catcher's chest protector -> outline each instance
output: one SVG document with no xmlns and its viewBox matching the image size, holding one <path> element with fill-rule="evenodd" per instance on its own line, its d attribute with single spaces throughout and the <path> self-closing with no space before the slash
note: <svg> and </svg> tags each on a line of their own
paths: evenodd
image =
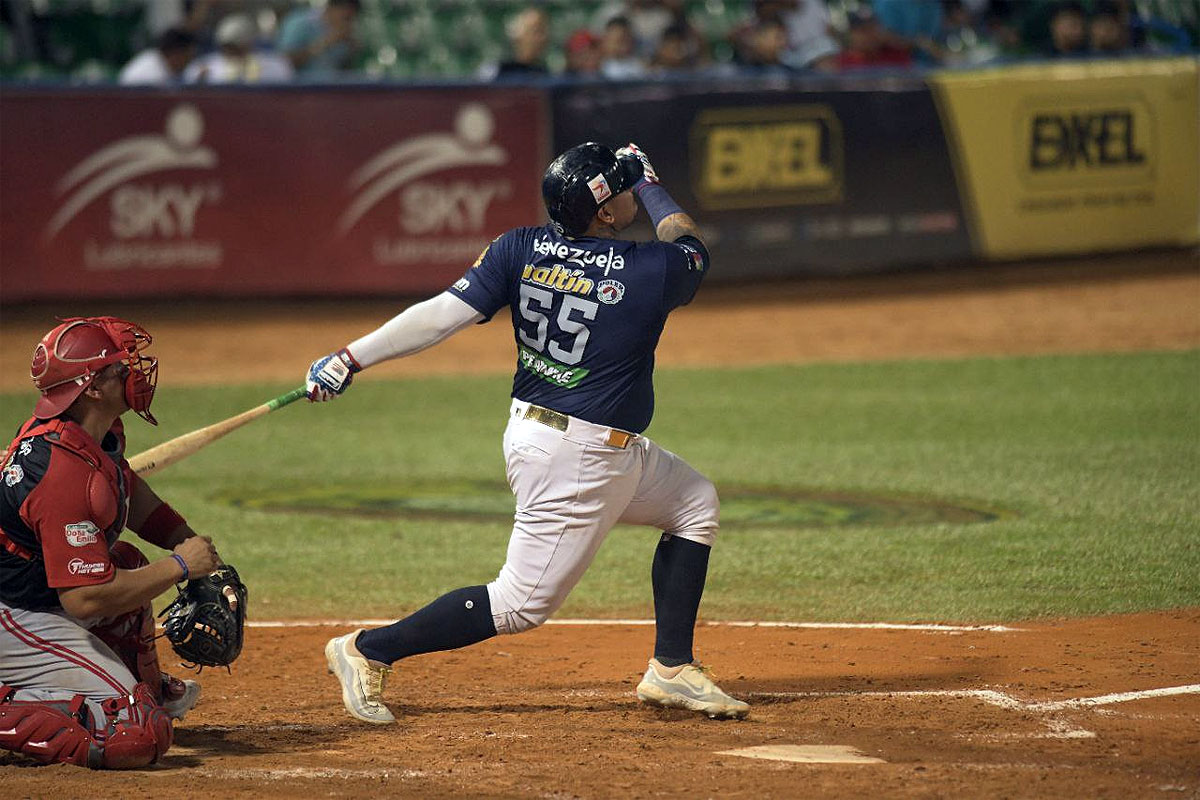
<svg viewBox="0 0 1200 800">
<path fill-rule="evenodd" d="M 130 479 L 116 461 L 123 449 L 123 431 L 119 420 L 109 432 L 102 447 L 73 422 L 61 419 L 43 421 L 35 418 L 28 421 L 5 452 L 0 497 L 0 596 L 6 603 L 24 608 L 57 607 L 58 595 L 47 583 L 43 542 L 36 530 L 45 520 L 38 518 L 38 508 L 79 509 L 78 525 L 86 529 L 74 534 L 95 541 L 94 534 L 101 532 L 109 548 L 117 540 L 127 521 Z M 74 543 L 68 530 L 68 545 Z"/>
</svg>

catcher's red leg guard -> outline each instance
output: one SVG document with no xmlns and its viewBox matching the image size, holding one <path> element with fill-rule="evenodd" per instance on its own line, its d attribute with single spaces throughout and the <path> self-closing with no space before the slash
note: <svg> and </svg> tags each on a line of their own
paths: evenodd
<svg viewBox="0 0 1200 800">
<path fill-rule="evenodd" d="M 148 685 L 139 682 L 130 696 L 105 700 L 102 706 L 108 718 L 103 747 L 103 767 L 111 769 L 134 768 L 154 763 L 168 750 L 173 740 L 173 730 L 170 719 L 154 697 L 154 693 Z M 124 719 L 119 718 L 123 711 L 127 712 Z"/>
<path fill-rule="evenodd" d="M 53 702 L 11 701 L 13 689 L 0 686 L 0 748 L 29 756 L 41 763 L 67 763 L 79 766 L 101 767 L 103 751 L 97 744 L 90 729 L 85 723 L 89 718 L 82 695 L 77 695 L 70 701 Z"/>
<path fill-rule="evenodd" d="M 105 620 L 89 630 L 106 643 L 122 660 L 138 681 L 143 682 L 151 687 L 156 701 L 162 703 L 162 674 L 154 642 L 155 634 L 155 623 L 151 606 L 147 605 L 133 611 Z M 134 569 L 149 565 L 149 561 L 137 548 L 128 542 L 117 541 L 110 550 L 110 557 L 115 567 L 123 569 Z"/>
<path fill-rule="evenodd" d="M 173 728 L 164 710 L 155 702 L 149 687 L 138 683 L 132 696 L 106 699 L 102 704 L 106 717 L 101 730 L 93 726 L 82 695 L 77 695 L 69 701 L 11 701 L 13 690 L 7 687 L 0 688 L 0 747 L 10 751 L 25 754 L 42 763 L 66 763 L 94 768 L 123 769 L 141 767 L 154 763 L 167 751 L 173 740 Z"/>
</svg>

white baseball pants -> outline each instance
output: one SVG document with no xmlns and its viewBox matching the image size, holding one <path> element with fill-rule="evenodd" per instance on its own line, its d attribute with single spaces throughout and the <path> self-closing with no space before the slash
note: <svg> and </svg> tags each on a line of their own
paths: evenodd
<svg viewBox="0 0 1200 800">
<path fill-rule="evenodd" d="M 523 416 L 530 404 L 514 399 L 503 441 L 508 480 L 517 502 L 506 561 L 496 580 L 487 585 L 496 631 L 501 634 L 516 633 L 539 626 L 560 607 L 589 566 L 611 528 L 618 522 L 649 526 L 711 547 L 719 525 L 719 503 L 714 485 L 679 457 L 643 436 L 635 436 L 624 448 L 608 445 L 612 429 L 570 417 L 566 432 Z"/>
</svg>

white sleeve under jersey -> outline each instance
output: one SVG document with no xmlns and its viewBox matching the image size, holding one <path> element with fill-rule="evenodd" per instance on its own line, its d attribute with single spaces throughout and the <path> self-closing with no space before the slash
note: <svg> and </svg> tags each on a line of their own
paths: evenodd
<svg viewBox="0 0 1200 800">
<path fill-rule="evenodd" d="M 347 348 L 357 363 L 364 368 L 389 359 L 413 354 L 440 342 L 460 330 L 483 319 L 483 315 L 454 294 L 443 292 L 435 297 L 410 307 L 370 333 L 352 342 Z"/>
</svg>

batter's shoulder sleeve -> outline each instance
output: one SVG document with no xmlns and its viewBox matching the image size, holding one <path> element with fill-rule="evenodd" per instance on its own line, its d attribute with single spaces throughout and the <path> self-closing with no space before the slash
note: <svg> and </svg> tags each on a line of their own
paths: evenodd
<svg viewBox="0 0 1200 800">
<path fill-rule="evenodd" d="M 447 290 L 483 315 L 485 323 L 498 311 L 510 303 L 513 282 L 509 278 L 516 262 L 520 260 L 521 243 L 524 239 L 524 229 L 514 229 L 498 237 L 484 249 L 470 269 Z"/>
<path fill-rule="evenodd" d="M 104 476 L 81 459 L 56 447 L 51 447 L 49 464 L 46 473 L 26 498 L 20 510 L 22 519 L 38 538 L 43 556 L 48 586 L 52 588 L 66 588 L 107 583 L 114 577 L 114 568 L 109 555 L 105 529 L 114 522 L 111 515 L 116 508 L 96 507 L 93 496 L 98 494 L 95 480 L 107 482 Z"/>
<path fill-rule="evenodd" d="M 706 248 L 700 240 L 690 236 L 683 236 L 670 243 L 662 243 L 664 254 L 664 288 L 663 295 L 667 311 L 691 302 L 702 281 L 709 271 L 710 257 Z"/>
</svg>

